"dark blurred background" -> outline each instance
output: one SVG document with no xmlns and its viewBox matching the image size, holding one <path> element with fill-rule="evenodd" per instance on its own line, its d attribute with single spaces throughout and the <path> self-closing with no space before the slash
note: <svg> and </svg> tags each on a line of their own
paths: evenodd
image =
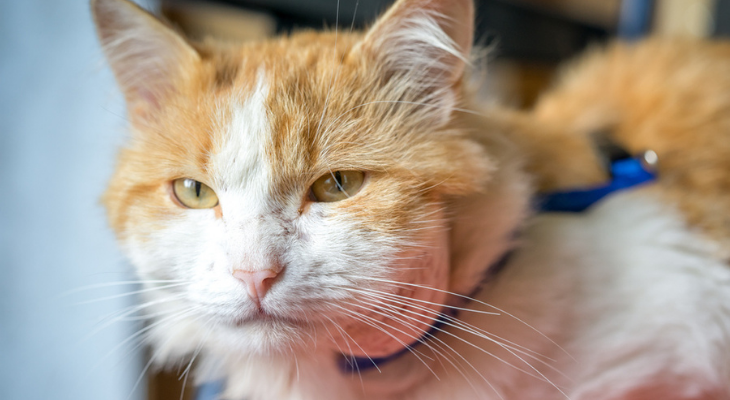
<svg viewBox="0 0 730 400">
<path fill-rule="evenodd" d="M 635 39 L 648 34 L 703 37 L 730 34 L 730 0 L 476 0 L 477 10 L 475 42 L 479 45 L 490 47 L 491 74 L 484 97 L 517 106 L 528 107 L 550 81 L 557 65 L 579 53 L 589 45 L 602 43 L 613 37 Z M 213 0 L 162 0 L 163 13 L 193 37 L 201 38 L 210 35 L 233 40 L 248 40 L 305 28 L 320 29 L 324 26 L 337 29 L 365 28 L 395 0 Z M 252 22 L 241 25 L 241 17 Z"/>
<path fill-rule="evenodd" d="M 94 33 L 87 0 L 25 0 L 0 2 L 0 174 L 3 188 L 0 205 L 0 399 L 139 400 L 180 399 L 180 382 L 175 371 L 165 374 L 146 372 L 146 357 L 135 333 L 141 328 L 133 312 L 135 286 L 130 267 L 119 254 L 98 201 L 113 168 L 115 151 L 125 140 L 127 123 L 122 99 L 101 54 Z M 483 99 L 527 108 L 551 81 L 557 65 L 591 45 L 618 37 L 631 40 L 647 35 L 707 37 L 730 35 L 730 0 L 476 0 L 478 8 L 476 42 L 493 47 Z M 256 40 L 302 28 L 365 28 L 392 0 L 159 0 L 139 0 L 145 7 L 163 15 L 194 38 L 212 36 L 227 40 Z M 185 399 L 195 393 L 192 387 L 186 390 Z"/>
</svg>

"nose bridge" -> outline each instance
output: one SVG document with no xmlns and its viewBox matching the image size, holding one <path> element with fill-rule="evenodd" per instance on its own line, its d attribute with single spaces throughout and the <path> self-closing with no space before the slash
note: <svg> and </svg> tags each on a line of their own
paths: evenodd
<svg viewBox="0 0 730 400">
<path fill-rule="evenodd" d="M 229 245 L 238 247 L 242 246 L 246 249 L 255 253 L 260 252 L 269 253 L 274 249 L 278 247 L 277 240 L 280 239 L 283 229 L 280 223 L 273 217 L 264 213 L 248 214 L 243 218 L 237 218 L 227 223 L 230 226 L 229 231 L 230 236 Z"/>
<path fill-rule="evenodd" d="M 226 222 L 227 230 L 227 238 L 226 242 L 230 272 L 234 278 L 241 282 L 250 299 L 258 306 L 274 284 L 282 270 L 283 266 L 280 261 L 282 244 L 276 242 L 284 239 L 280 236 L 283 229 L 273 216 L 263 210 L 256 210 L 248 209 L 236 215 L 230 215 Z"/>
<path fill-rule="evenodd" d="M 228 229 L 226 244 L 229 261 L 233 269 L 252 271 L 269 269 L 278 271 L 279 267 L 272 264 L 278 264 L 278 252 L 277 250 L 280 246 L 276 243 L 278 236 L 275 231 L 277 227 L 270 221 L 248 220 L 243 221 Z"/>
</svg>

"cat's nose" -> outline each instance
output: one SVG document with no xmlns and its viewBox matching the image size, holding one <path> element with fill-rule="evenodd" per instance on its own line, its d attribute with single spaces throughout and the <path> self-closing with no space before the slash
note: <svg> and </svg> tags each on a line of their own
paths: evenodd
<svg viewBox="0 0 730 400">
<path fill-rule="evenodd" d="M 257 271 L 233 270 L 233 276 L 244 283 L 248 294 L 252 301 L 259 305 L 261 301 L 269 290 L 274 282 L 274 278 L 278 277 L 278 272 L 266 269 Z"/>
</svg>

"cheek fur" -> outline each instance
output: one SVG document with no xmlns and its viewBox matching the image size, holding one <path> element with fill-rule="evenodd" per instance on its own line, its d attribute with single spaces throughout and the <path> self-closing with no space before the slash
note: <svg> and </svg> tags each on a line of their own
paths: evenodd
<svg viewBox="0 0 730 400">
<path fill-rule="evenodd" d="M 388 278 L 364 278 L 375 284 L 360 289 L 355 297 L 341 304 L 346 308 L 337 323 L 342 327 L 341 334 L 334 340 L 334 347 L 340 351 L 346 349 L 349 354 L 361 357 L 383 357 L 397 352 L 421 338 L 444 309 L 448 296 L 445 291 L 448 287 L 449 265 L 448 237 L 446 228 L 435 222 L 427 230 L 429 235 L 422 235 L 417 245 L 398 252 L 390 261 L 388 266 L 390 273 Z"/>
</svg>

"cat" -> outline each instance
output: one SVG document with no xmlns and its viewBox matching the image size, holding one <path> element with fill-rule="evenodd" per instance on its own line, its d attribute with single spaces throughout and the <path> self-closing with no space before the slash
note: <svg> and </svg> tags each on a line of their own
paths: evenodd
<svg viewBox="0 0 730 400">
<path fill-rule="evenodd" d="M 110 223 L 145 286 L 142 308 L 150 321 L 143 330 L 155 364 L 194 363 L 198 382 L 224 380 L 223 399 L 283 399 L 730 399 L 730 269 L 727 264 L 727 175 L 723 114 L 730 107 L 720 75 L 709 85 L 702 71 L 725 71 L 727 45 L 621 45 L 587 56 L 530 112 L 485 108 L 475 101 L 470 79 L 474 8 L 471 0 L 399 0 L 365 32 L 302 32 L 261 42 L 234 45 L 213 41 L 191 42 L 128 0 L 91 0 L 100 41 L 127 102 L 131 135 L 104 197 Z M 634 153 L 652 148 L 659 157 L 657 182 L 614 194 L 582 213 L 535 213 L 535 193 L 598 186 L 608 179 L 596 132 Z"/>
</svg>

